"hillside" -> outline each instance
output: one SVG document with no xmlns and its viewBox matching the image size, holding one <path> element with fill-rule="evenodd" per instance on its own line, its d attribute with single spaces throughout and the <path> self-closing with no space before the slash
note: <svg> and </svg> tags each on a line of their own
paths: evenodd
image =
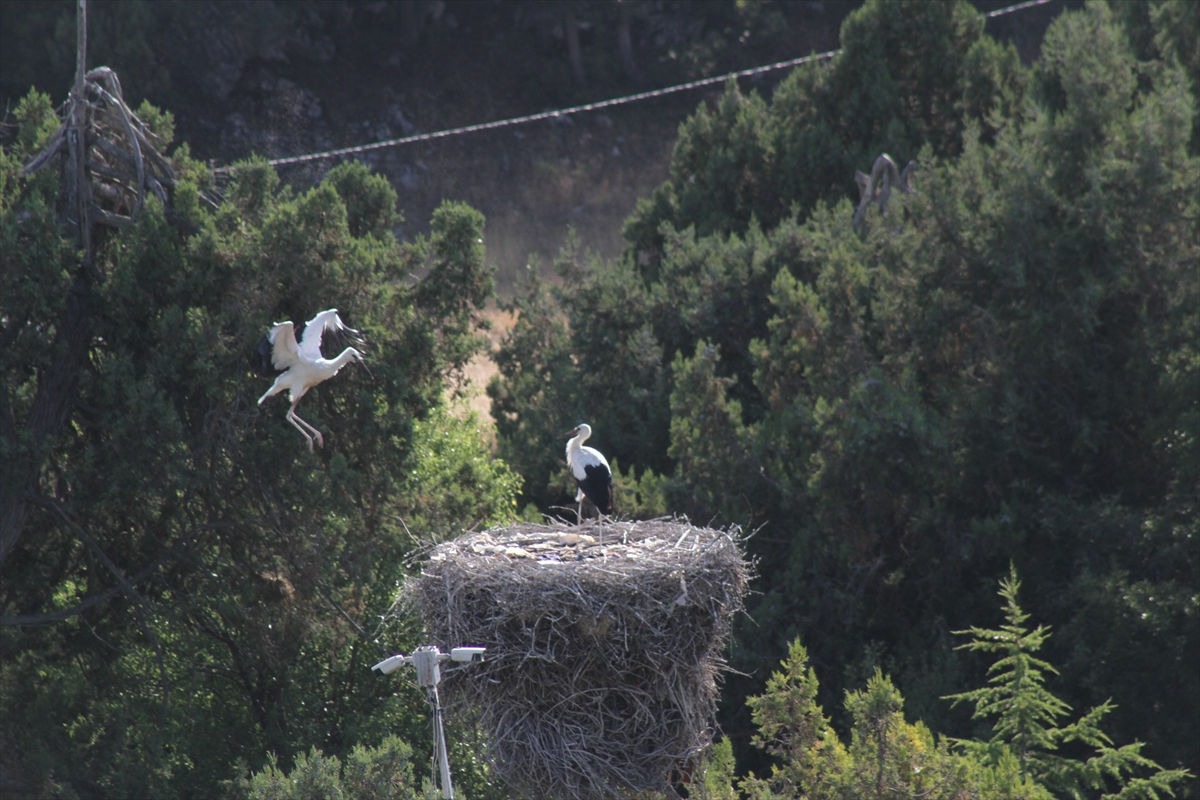
<svg viewBox="0 0 1200 800">
<path fill-rule="evenodd" d="M 277 3 L 269 1 L 235 3 L 92 3 L 92 62 L 117 68 L 133 106 L 145 97 L 175 114 L 178 141 L 189 142 L 193 156 L 221 166 L 256 153 L 273 159 L 536 113 L 619 96 L 837 48 L 840 22 L 862 0 L 780 0 L 759 4 L 662 0 L 639 4 L 630 23 L 633 49 L 643 81 L 630 80 L 619 68 L 612 7 L 604 3 L 582 4 L 579 18 L 587 87 L 574 86 L 562 26 L 554 4 L 541 2 L 413 2 L 423 16 L 413 42 L 402 4 L 358 1 Z M 375 151 L 362 158 L 395 187 L 405 219 L 398 234 L 427 233 L 431 213 L 444 198 L 464 201 L 486 214 L 488 260 L 497 265 L 499 289 L 506 293 L 533 256 L 544 267 L 552 261 L 572 226 L 584 248 L 612 258 L 622 250 L 621 227 L 637 202 L 664 181 L 678 126 L 696 106 L 720 93 L 719 85 L 620 106 L 593 113 Z M 71 79 L 74 2 L 7 0 L 0 28 L 0 100 L 11 109 L 32 83 L 60 102 Z M 989 33 L 1017 45 L 1024 61 L 1032 61 L 1048 21 L 1079 0 L 1056 0 L 988 23 Z M 303 186 L 318 180 L 335 162 L 327 160 L 281 170 L 282 179 Z M 767 95 L 788 73 L 784 69 L 742 83 Z M 1007 6 L 1000 0 L 979 0 L 981 11 Z"/>
</svg>

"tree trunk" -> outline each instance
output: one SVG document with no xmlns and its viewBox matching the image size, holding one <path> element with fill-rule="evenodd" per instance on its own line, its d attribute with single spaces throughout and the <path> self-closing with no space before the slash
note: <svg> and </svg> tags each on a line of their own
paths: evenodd
<svg viewBox="0 0 1200 800">
<path fill-rule="evenodd" d="M 7 456 L 0 472 L 0 566 L 21 536 L 28 513 L 28 494 L 36 492 L 38 479 L 45 459 L 67 419 L 90 344 L 90 301 L 96 270 L 93 264 L 91 226 L 91 192 L 86 170 L 88 125 L 85 89 L 87 26 L 87 0 L 77 0 L 77 63 L 75 85 L 71 95 L 67 192 L 65 215 L 69 220 L 74 217 L 78 248 L 83 251 L 83 261 L 70 290 L 58 325 L 51 363 L 38 379 L 38 389 L 23 430 L 19 435 L 11 399 L 6 393 L 0 413 L 0 433 L 5 441 Z"/>
<path fill-rule="evenodd" d="M 85 265 L 76 277 L 60 319 L 52 361 L 39 379 L 37 392 L 22 434 L 18 435 L 10 399 L 5 395 L 3 414 L 3 435 L 10 455 L 0 473 L 0 566 L 20 538 L 28 512 L 27 494 L 36 491 L 38 476 L 47 455 L 68 417 L 77 386 L 79 374 L 86 360 L 90 342 L 90 303 L 92 279 Z"/>
<path fill-rule="evenodd" d="M 574 2 L 564 2 L 563 7 L 563 23 L 568 46 L 568 54 L 576 86 L 582 88 L 586 86 L 586 78 L 583 65 L 578 32 L 578 24 Z"/>
<path fill-rule="evenodd" d="M 633 0 L 618 0 L 619 16 L 617 34 L 619 53 L 626 76 L 637 83 L 643 83 L 643 77 L 638 68 L 634 56 L 630 31 Z"/>
</svg>

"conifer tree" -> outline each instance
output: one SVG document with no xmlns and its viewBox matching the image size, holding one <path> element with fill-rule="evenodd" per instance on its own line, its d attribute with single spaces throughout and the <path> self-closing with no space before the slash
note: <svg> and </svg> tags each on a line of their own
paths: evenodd
<svg viewBox="0 0 1200 800">
<path fill-rule="evenodd" d="M 1023 777 L 1031 776 L 1060 795 L 1075 800 L 1096 795 L 1126 800 L 1175 796 L 1174 787 L 1191 774 L 1182 769 L 1165 769 L 1141 754 L 1141 741 L 1115 748 L 1099 723 L 1114 708 L 1109 700 L 1094 708 L 1074 722 L 1060 727 L 1056 722 L 1071 711 L 1070 706 L 1045 688 L 1047 673 L 1058 674 L 1051 664 L 1035 656 L 1050 635 L 1047 625 L 1031 630 L 1024 624 L 1029 618 L 1016 599 L 1021 584 L 1012 565 L 1008 577 L 1001 579 L 999 595 L 1005 600 L 1005 623 L 998 630 L 975 627 L 954 633 L 971 636 L 971 641 L 957 648 L 1000 655 L 990 668 L 988 686 L 946 697 L 955 703 L 966 702 L 975 704 L 974 718 L 996 718 L 989 741 L 955 740 L 960 749 L 993 764 L 1009 753 L 1015 754 Z M 1059 749 L 1076 741 L 1094 750 L 1094 755 L 1082 761 L 1061 754 Z M 1152 771 L 1147 777 L 1135 777 L 1137 772 Z"/>
<path fill-rule="evenodd" d="M 1054 21 L 1030 70 L 989 39 L 963 5 L 868 2 L 846 21 L 842 56 L 788 78 L 765 104 L 731 86 L 723 99 L 682 126 L 671 177 L 626 225 L 627 253 L 614 265 L 563 268 L 561 286 L 537 299 L 501 352 L 501 379 L 492 387 L 503 453 L 540 467 L 526 482 L 528 501 L 558 468 L 553 437 L 572 417 L 603 421 L 605 453 L 661 488 L 665 508 L 702 520 L 766 528 L 748 544 L 763 576 L 732 663 L 743 673 L 765 675 L 800 634 L 824 670 L 820 700 L 839 720 L 843 692 L 881 663 L 930 725 L 964 736 L 969 722 L 938 698 L 966 688 L 950 631 L 971 625 L 993 603 L 989 580 L 1011 560 L 1026 566 L 1029 609 L 1057 629 L 1044 657 L 1064 673 L 1058 697 L 1081 709 L 1115 701 L 1105 721 L 1117 741 L 1144 740 L 1148 756 L 1197 771 L 1196 601 L 1200 382 L 1197 246 L 1197 160 L 1188 152 L 1196 106 L 1179 48 L 1135 50 L 1109 5 L 1095 1 Z M 852 225 L 852 174 L 882 152 L 918 160 L 909 195 L 894 194 L 886 222 L 874 210 L 862 228 Z M 730 695 L 761 693 L 761 679 L 735 676 L 725 686 Z M 1179 4 L 1165 3 L 1147 21 L 1158 33 Z M 910 10 L 925 15 L 924 30 L 897 18 Z M 975 65 L 969 83 L 951 63 Z"/>
<path fill-rule="evenodd" d="M 13 146 L 0 151 L 0 480 L 31 446 L 43 385 L 68 386 L 68 423 L 48 434 L 30 493 L 36 507 L 0 572 L 0 647 L 4 652 L 0 729 L 6 782 L 43 787 L 44 794 L 120 797 L 218 796 L 221 782 L 277 753 L 283 766 L 315 745 L 330 757 L 348 758 L 353 747 L 400 733 L 424 751 L 424 704 L 368 670 L 383 649 L 374 642 L 416 536 L 451 533 L 465 525 L 510 518 L 518 482 L 472 423 L 453 419 L 444 402 L 463 366 L 480 349 L 479 314 L 493 288 L 482 245 L 484 217 L 463 204 L 445 203 L 434 215 L 428 240 L 397 242 L 396 192 L 360 163 L 342 164 L 305 192 L 283 187 L 273 168 L 260 159 L 236 164 L 218 205 L 209 173 L 182 145 L 170 155 L 179 181 L 173 192 L 174 209 L 200 229 L 187 234 L 168 222 L 163 204 L 150 197 L 136 223 L 101 237 L 94 264 L 107 278 L 84 297 L 92 318 L 85 365 L 75 378 L 55 365 L 55 332 L 80 264 L 57 224 L 58 186 L 51 169 L 23 178 L 22 166 L 58 126 L 49 98 L 32 92 L 16 114 L 22 125 Z M 303 320 L 333 304 L 367 336 L 371 373 L 351 370 L 305 397 L 305 416 L 326 433 L 326 448 L 310 454 L 284 419 L 282 405 L 254 403 L 267 384 L 247 368 L 254 345 L 273 320 Z M 143 106 L 138 115 L 170 141 L 171 115 Z M 424 267 L 428 277 L 410 287 L 402 276 Z"/>
<path fill-rule="evenodd" d="M 749 776 L 740 786 L 752 800 L 844 798 L 979 798 L 983 800 L 1049 800 L 1046 790 L 1021 772 L 1011 753 L 989 764 L 973 753 L 954 753 L 946 740 L 936 742 L 930 729 L 921 722 L 907 723 L 903 713 L 904 699 L 892 680 L 877 669 L 863 690 L 847 692 L 844 705 L 852 721 L 849 747 L 842 743 L 817 702 L 818 682 L 805 648 L 795 639 L 780 670 L 769 678 L 765 693 L 746 700 L 759 731 L 753 742 L 776 759 L 767 778 Z"/>
</svg>

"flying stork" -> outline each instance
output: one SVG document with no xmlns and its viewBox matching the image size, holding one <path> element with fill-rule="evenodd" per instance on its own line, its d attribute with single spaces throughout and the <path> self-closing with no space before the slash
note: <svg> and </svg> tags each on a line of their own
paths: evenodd
<svg viewBox="0 0 1200 800">
<path fill-rule="evenodd" d="M 602 516 L 607 516 L 611 513 L 612 499 L 612 479 L 610 467 L 604 456 L 594 448 L 582 446 L 590 436 L 593 430 L 586 423 L 579 426 L 559 436 L 559 440 L 569 439 L 566 446 L 566 455 L 568 466 L 578 485 L 575 501 L 580 505 L 577 509 L 577 524 L 581 521 L 582 509 L 582 500 L 585 495 L 591 500 Z"/>
<path fill-rule="evenodd" d="M 345 325 L 337 314 L 337 309 L 329 309 L 319 313 L 305 324 L 298 345 L 292 321 L 275 323 L 260 341 L 255 350 L 255 362 L 260 374 L 268 376 L 274 371 L 282 370 L 272 385 L 258 400 L 259 405 L 272 396 L 288 389 L 291 405 L 286 417 L 305 437 L 312 452 L 314 437 L 318 447 L 323 447 L 323 437 L 320 431 L 296 415 L 295 410 L 300 400 L 309 389 L 334 376 L 349 362 L 356 361 L 364 364 L 364 353 L 349 345 L 336 358 L 329 360 L 322 357 L 321 346 L 323 334 L 327 331 L 339 338 L 345 338 L 361 346 L 364 344 L 360 332 Z"/>
</svg>

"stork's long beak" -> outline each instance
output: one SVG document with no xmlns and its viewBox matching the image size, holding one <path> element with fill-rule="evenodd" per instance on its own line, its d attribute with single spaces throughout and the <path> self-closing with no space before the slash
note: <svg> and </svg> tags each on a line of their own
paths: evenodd
<svg viewBox="0 0 1200 800">
<path fill-rule="evenodd" d="M 578 428 L 575 428 L 557 437 L 558 440 L 563 440 L 570 439 L 578 433 Z"/>
<path fill-rule="evenodd" d="M 365 360 L 357 359 L 357 363 L 365 370 L 366 370 L 369 376 L 373 379 L 373 374 L 370 370 L 368 366 L 366 365 Z"/>
</svg>

